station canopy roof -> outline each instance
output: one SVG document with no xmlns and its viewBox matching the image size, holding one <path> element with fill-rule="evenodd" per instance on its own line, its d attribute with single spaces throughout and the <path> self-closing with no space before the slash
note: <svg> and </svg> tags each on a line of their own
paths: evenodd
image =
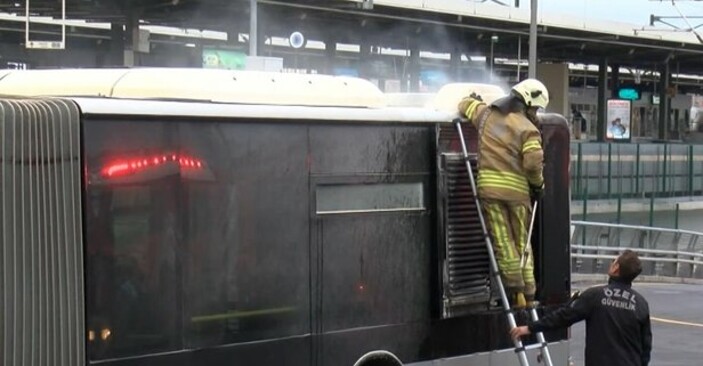
<svg viewBox="0 0 703 366">
<path fill-rule="evenodd" d="M 522 60 L 528 57 L 529 15 L 525 9 L 499 7 L 459 0 L 373 0 L 373 9 L 363 9 L 361 0 L 259 0 L 259 23 L 265 36 L 288 37 L 293 31 L 300 31 L 309 39 L 321 40 L 332 39 L 341 43 L 359 44 L 363 42 L 376 46 L 407 49 L 415 46 L 424 51 L 443 52 L 461 52 L 467 55 L 488 55 L 492 48 L 496 57 L 516 58 L 520 48 Z M 671 71 L 683 74 L 703 75 L 703 46 L 693 34 L 666 32 L 636 32 L 633 25 L 609 22 L 590 22 L 544 13 L 540 18 L 538 52 L 541 61 L 596 64 L 605 56 L 609 63 L 634 68 L 657 69 L 665 60 L 670 60 Z M 249 31 L 249 0 L 65 0 L 67 18 L 101 22 L 124 23 L 127 14 L 133 14 L 146 24 L 245 33 Z M 61 17 L 61 0 L 31 0 L 30 12 L 37 16 Z M 0 1 L 0 12 L 24 15 L 25 0 Z"/>
</svg>

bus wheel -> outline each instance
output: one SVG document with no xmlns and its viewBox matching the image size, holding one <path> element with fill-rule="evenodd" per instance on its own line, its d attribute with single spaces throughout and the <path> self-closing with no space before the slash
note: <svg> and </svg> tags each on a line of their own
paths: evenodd
<svg viewBox="0 0 703 366">
<path fill-rule="evenodd" d="M 380 350 L 369 352 L 362 356 L 353 366 L 403 366 L 402 362 L 394 355 L 388 351 Z"/>
</svg>

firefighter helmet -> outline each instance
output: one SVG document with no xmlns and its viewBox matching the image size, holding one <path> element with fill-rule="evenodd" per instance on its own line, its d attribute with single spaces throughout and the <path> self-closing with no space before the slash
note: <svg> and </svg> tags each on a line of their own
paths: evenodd
<svg viewBox="0 0 703 366">
<path fill-rule="evenodd" d="M 512 87 L 512 91 L 519 95 L 528 107 L 546 108 L 549 102 L 549 94 L 547 89 L 543 83 L 535 79 L 526 79 Z"/>
</svg>

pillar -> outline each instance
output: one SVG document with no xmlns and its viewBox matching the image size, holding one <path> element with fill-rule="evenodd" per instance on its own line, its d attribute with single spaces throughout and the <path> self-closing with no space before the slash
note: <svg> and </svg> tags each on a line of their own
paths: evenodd
<svg viewBox="0 0 703 366">
<path fill-rule="evenodd" d="M 119 23 L 111 23 L 110 36 L 111 37 L 110 46 L 106 63 L 106 65 L 113 66 L 124 66 L 124 51 L 125 47 L 124 36 L 124 28 L 123 24 Z"/>
<path fill-rule="evenodd" d="M 419 46 L 416 42 L 412 42 L 410 47 L 410 57 L 409 78 L 410 82 L 409 87 L 409 92 L 419 92 L 420 88 L 420 51 Z"/>
<path fill-rule="evenodd" d="M 660 82 L 659 93 L 660 97 L 658 127 L 658 138 L 664 140 L 668 138 L 667 133 L 668 129 L 669 113 L 671 103 L 668 92 L 670 85 L 671 72 L 668 60 L 660 67 Z"/>
<path fill-rule="evenodd" d="M 139 42 L 139 13 L 134 11 L 129 11 L 129 12 L 126 18 L 124 38 L 124 52 L 123 65 L 128 67 L 140 65 L 139 54 L 137 49 Z"/>
<path fill-rule="evenodd" d="M 259 48 L 259 37 L 258 18 L 258 4 L 257 0 L 250 0 L 250 11 L 249 44 L 249 56 L 258 56 Z"/>
<path fill-rule="evenodd" d="M 569 73 L 568 64 L 560 63 L 553 63 L 549 64 L 537 64 L 537 79 L 541 81 L 547 88 L 549 92 L 550 101 L 547 108 L 547 112 L 560 114 L 564 116 L 568 116 L 570 111 L 568 98 L 569 86 Z"/>
<path fill-rule="evenodd" d="M 462 63 L 461 59 L 462 55 L 461 51 L 458 47 L 454 47 L 451 53 L 450 64 L 450 80 L 457 82 L 462 79 L 461 74 L 461 63 Z"/>
<path fill-rule="evenodd" d="M 607 116 L 607 79 L 608 75 L 607 66 L 608 65 L 607 58 L 601 58 L 598 70 L 598 92 L 597 109 L 598 113 L 597 128 L 597 140 L 601 142 L 605 141 Z"/>
<path fill-rule="evenodd" d="M 370 50 L 371 46 L 364 32 L 359 42 L 360 47 L 359 58 L 357 63 L 357 67 L 360 78 L 369 79 L 370 77 L 367 64 L 370 62 Z"/>
<path fill-rule="evenodd" d="M 611 80 L 611 97 L 614 98 L 619 98 L 618 91 L 620 87 L 619 70 L 620 66 L 619 64 L 612 64 L 611 67 L 611 72 L 610 76 Z"/>
<path fill-rule="evenodd" d="M 332 75 L 334 72 L 336 53 L 336 40 L 333 34 L 328 34 L 324 41 L 325 45 L 324 70 L 321 71 L 326 74 Z"/>
</svg>

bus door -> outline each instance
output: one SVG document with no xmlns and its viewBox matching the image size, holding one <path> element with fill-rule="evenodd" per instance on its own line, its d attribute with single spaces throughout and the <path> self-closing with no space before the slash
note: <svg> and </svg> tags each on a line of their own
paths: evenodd
<svg viewBox="0 0 703 366">
<path fill-rule="evenodd" d="M 431 188 L 431 131 L 427 127 L 375 125 L 338 125 L 311 127 L 310 138 L 311 160 L 310 203 L 313 277 L 316 314 L 314 324 L 316 333 L 315 356 L 319 365 L 351 365 L 368 351 L 386 349 L 404 360 L 417 359 L 426 335 L 430 313 L 431 261 L 431 246 L 434 241 Z"/>
</svg>

